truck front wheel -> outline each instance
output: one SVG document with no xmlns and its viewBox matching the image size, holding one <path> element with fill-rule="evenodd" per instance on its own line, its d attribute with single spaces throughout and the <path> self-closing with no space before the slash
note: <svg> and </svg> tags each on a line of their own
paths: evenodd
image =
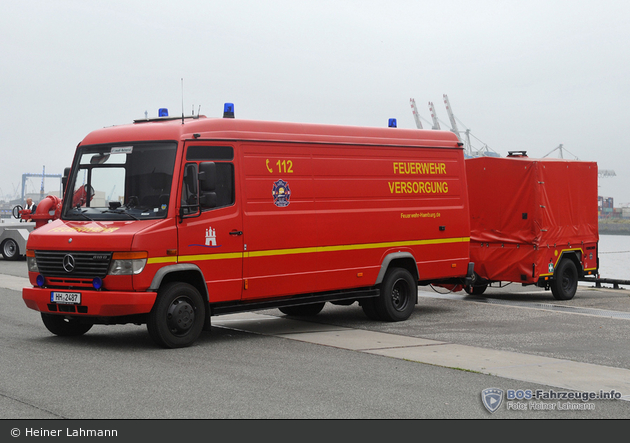
<svg viewBox="0 0 630 443">
<path fill-rule="evenodd" d="M 402 321 L 408 319 L 414 310 L 417 299 L 417 283 L 410 272 L 406 269 L 402 268 L 393 268 L 387 272 L 380 289 L 380 296 L 374 299 L 374 307 L 377 314 L 383 321 Z"/>
<path fill-rule="evenodd" d="M 76 318 L 68 318 L 62 315 L 58 315 L 41 313 L 42 320 L 46 328 L 52 333 L 59 336 L 79 336 L 84 334 L 92 328 L 93 324 L 91 323 L 82 321 Z"/>
<path fill-rule="evenodd" d="M 150 336 L 156 344 L 168 348 L 179 348 L 189 346 L 195 342 L 203 329 L 205 317 L 205 304 L 198 290 L 190 284 L 181 282 L 172 282 L 159 289 L 156 302 L 148 317 L 147 328 Z"/>
<path fill-rule="evenodd" d="M 5 260 L 17 260 L 19 256 L 19 249 L 18 245 L 16 241 L 8 237 L 2 244 L 2 254 Z"/>
<path fill-rule="evenodd" d="M 561 260 L 554 274 L 554 278 L 550 285 L 553 295 L 556 300 L 569 300 L 573 298 L 576 292 L 578 283 L 578 272 L 575 264 L 571 259 L 565 258 Z"/>
</svg>

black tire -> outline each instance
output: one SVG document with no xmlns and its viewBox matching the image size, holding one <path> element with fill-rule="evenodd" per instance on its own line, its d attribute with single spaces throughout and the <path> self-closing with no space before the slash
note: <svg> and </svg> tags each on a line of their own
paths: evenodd
<svg viewBox="0 0 630 443">
<path fill-rule="evenodd" d="M 282 307 L 278 309 L 283 313 L 287 315 L 296 316 L 313 316 L 319 314 L 325 306 L 325 302 L 302 305 Z"/>
<path fill-rule="evenodd" d="M 378 321 L 382 321 L 382 320 L 376 309 L 376 305 L 375 304 L 376 298 L 365 298 L 360 303 L 364 313 L 370 320 Z"/>
<path fill-rule="evenodd" d="M 551 288 L 553 296 L 556 300 L 570 300 L 574 297 L 577 290 L 578 282 L 578 272 L 575 264 L 570 258 L 563 258 L 554 273 L 554 277 L 551 283 Z"/>
<path fill-rule="evenodd" d="M 20 255 L 19 247 L 16 241 L 8 237 L 2 244 L 2 255 L 5 260 L 13 261 L 19 259 Z"/>
<path fill-rule="evenodd" d="M 59 336 L 80 336 L 86 333 L 92 328 L 94 324 L 77 318 L 71 318 L 60 315 L 41 313 L 42 320 L 46 328 L 52 333 Z"/>
<path fill-rule="evenodd" d="M 198 290 L 190 284 L 181 282 L 173 282 L 165 285 L 159 290 L 156 302 L 149 315 L 147 322 L 147 329 L 151 338 L 156 344 L 168 348 L 180 348 L 192 345 L 202 332 L 204 326 L 206 305 Z"/>
<path fill-rule="evenodd" d="M 470 286 L 471 285 L 465 285 L 464 288 L 465 292 L 469 294 L 470 295 L 482 295 L 485 291 L 487 289 L 488 285 L 487 283 L 483 284 L 479 284 Z"/>
<path fill-rule="evenodd" d="M 380 289 L 381 295 L 374 300 L 375 310 L 382 321 L 403 321 L 409 318 L 414 310 L 417 299 L 417 283 L 409 271 L 403 268 L 393 268 L 387 272 Z"/>
</svg>

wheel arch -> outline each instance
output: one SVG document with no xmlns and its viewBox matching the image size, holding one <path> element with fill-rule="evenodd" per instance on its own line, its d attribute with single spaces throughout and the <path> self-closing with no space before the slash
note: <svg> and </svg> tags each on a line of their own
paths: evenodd
<svg viewBox="0 0 630 443">
<path fill-rule="evenodd" d="M 582 252 L 581 250 L 568 250 L 561 253 L 554 269 L 554 279 L 555 277 L 555 269 L 557 269 L 562 260 L 567 259 L 572 261 L 575 265 L 578 273 L 578 277 L 584 277 L 584 270 L 582 265 L 580 256 Z"/>
<path fill-rule="evenodd" d="M 376 280 L 375 285 L 378 285 L 382 283 L 388 270 L 392 267 L 398 267 L 403 268 L 409 271 L 417 282 L 419 279 L 419 273 L 416 261 L 413 255 L 409 252 L 395 252 L 386 255 L 382 262 L 380 270 Z"/>
<path fill-rule="evenodd" d="M 189 283 L 197 289 L 207 303 L 209 300 L 209 295 L 203 274 L 199 267 L 193 264 L 177 264 L 163 267 L 157 271 L 147 291 L 157 291 L 163 285 L 170 282 L 179 281 Z"/>
<path fill-rule="evenodd" d="M 172 282 L 185 282 L 196 288 L 205 303 L 205 311 L 204 330 L 209 331 L 211 328 L 211 312 L 209 300 L 209 295 L 203 274 L 200 268 L 193 264 L 177 264 L 163 267 L 157 271 L 148 290 L 157 292 L 162 285 Z"/>
</svg>

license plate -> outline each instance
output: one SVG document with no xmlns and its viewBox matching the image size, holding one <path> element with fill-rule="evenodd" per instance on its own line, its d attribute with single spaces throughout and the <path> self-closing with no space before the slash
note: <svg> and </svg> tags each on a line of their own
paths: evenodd
<svg viewBox="0 0 630 443">
<path fill-rule="evenodd" d="M 81 293 L 75 292 L 51 292 L 51 303 L 68 304 L 81 304 Z"/>
</svg>

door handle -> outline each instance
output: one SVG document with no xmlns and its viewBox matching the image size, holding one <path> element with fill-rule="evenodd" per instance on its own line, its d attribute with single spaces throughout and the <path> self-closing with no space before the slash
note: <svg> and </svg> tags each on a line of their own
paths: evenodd
<svg viewBox="0 0 630 443">
<path fill-rule="evenodd" d="M 234 235 L 239 236 L 243 234 L 243 232 L 241 231 L 230 231 L 229 233 L 230 235 Z"/>
</svg>

